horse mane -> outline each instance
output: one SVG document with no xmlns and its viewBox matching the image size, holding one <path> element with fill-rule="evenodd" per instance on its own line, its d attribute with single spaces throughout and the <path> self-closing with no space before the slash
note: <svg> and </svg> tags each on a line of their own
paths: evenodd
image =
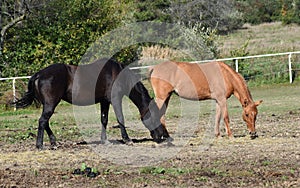
<svg viewBox="0 0 300 188">
<path fill-rule="evenodd" d="M 239 86 L 243 88 L 240 88 L 245 91 L 249 98 L 252 100 L 252 96 L 247 85 L 246 81 L 242 75 L 234 70 L 234 69 L 225 63 L 223 62 L 219 62 L 220 65 L 227 71 L 231 73 L 232 76 L 233 74 L 233 79 L 241 83 L 240 84 Z"/>
</svg>

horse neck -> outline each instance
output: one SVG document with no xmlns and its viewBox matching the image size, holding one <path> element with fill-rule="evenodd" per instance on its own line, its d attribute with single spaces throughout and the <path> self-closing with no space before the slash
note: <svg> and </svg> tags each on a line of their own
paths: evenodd
<svg viewBox="0 0 300 188">
<path fill-rule="evenodd" d="M 233 75 L 233 78 L 231 79 L 233 83 L 232 82 L 233 90 L 233 94 L 235 95 L 242 105 L 243 106 L 244 106 L 246 101 L 247 101 L 247 104 L 253 103 L 253 100 L 251 94 L 243 77 L 238 73 L 235 72 L 231 75 Z"/>
<path fill-rule="evenodd" d="M 136 86 L 133 87 L 129 95 L 130 100 L 133 102 L 138 109 L 140 113 L 141 117 L 149 110 L 149 105 L 151 101 L 151 99 L 147 91 L 145 90 L 140 91 L 139 92 L 138 87 L 143 87 L 138 84 L 142 84 L 140 83 L 138 82 Z"/>
</svg>

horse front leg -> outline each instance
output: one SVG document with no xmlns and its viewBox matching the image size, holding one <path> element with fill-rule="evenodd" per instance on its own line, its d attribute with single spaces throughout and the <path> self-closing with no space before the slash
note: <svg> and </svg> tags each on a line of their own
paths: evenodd
<svg viewBox="0 0 300 188">
<path fill-rule="evenodd" d="M 166 118 L 165 116 L 166 112 L 169 102 L 171 95 L 168 96 L 164 99 L 162 99 L 156 98 L 156 100 L 158 107 L 160 110 L 160 114 L 161 116 L 160 121 L 164 129 L 163 136 L 163 138 L 167 139 L 168 143 L 169 142 L 173 141 L 173 138 L 170 137 L 166 127 Z"/>
<path fill-rule="evenodd" d="M 221 109 L 225 125 L 226 132 L 228 136 L 228 137 L 232 137 L 232 133 L 230 129 L 229 122 L 229 118 L 227 106 L 226 100 L 221 103 L 220 104 Z"/>
<path fill-rule="evenodd" d="M 56 140 L 54 135 L 52 131 L 49 126 L 49 120 L 53 114 L 54 112 L 54 107 L 49 107 L 51 106 L 44 105 L 43 107 L 43 111 L 41 116 L 39 120 L 38 133 L 37 137 L 36 146 L 39 149 L 43 149 L 43 148 L 44 130 L 46 129 L 48 135 L 50 140 L 51 146 L 55 146 L 56 144 Z"/>
<path fill-rule="evenodd" d="M 100 105 L 101 107 L 101 122 L 102 126 L 101 135 L 101 139 L 100 143 L 103 144 L 109 144 L 110 142 L 108 141 L 106 132 L 108 121 L 108 117 L 109 107 L 110 103 L 107 101 L 103 101 L 103 103 L 102 101 Z"/>
<path fill-rule="evenodd" d="M 218 138 L 220 135 L 220 125 L 221 117 L 221 113 L 220 104 L 219 106 L 218 102 L 216 102 L 216 109 L 215 124 L 215 136 Z"/>
<path fill-rule="evenodd" d="M 160 119 L 161 122 L 165 129 L 166 127 L 165 114 L 166 112 L 170 97 L 171 96 L 166 96 L 168 97 L 161 99 L 163 98 L 158 98 L 157 96 L 155 100 L 159 109 L 161 118 Z"/>
<path fill-rule="evenodd" d="M 128 145 L 132 145 L 133 143 L 131 139 L 130 139 L 128 135 L 125 127 L 124 118 L 122 110 L 122 103 L 121 98 L 116 98 L 112 101 L 112 105 L 116 115 L 119 126 L 121 131 L 121 135 L 124 142 Z"/>
</svg>

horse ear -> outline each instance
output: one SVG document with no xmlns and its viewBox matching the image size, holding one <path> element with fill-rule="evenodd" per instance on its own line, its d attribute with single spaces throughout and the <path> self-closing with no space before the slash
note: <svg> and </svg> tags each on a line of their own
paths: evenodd
<svg viewBox="0 0 300 188">
<path fill-rule="evenodd" d="M 257 106 L 258 106 L 264 101 L 262 100 L 258 100 L 260 101 L 256 101 L 255 104 Z"/>
</svg>

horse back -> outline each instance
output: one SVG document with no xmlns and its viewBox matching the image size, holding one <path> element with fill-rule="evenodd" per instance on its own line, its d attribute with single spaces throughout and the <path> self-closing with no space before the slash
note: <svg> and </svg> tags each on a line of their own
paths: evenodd
<svg viewBox="0 0 300 188">
<path fill-rule="evenodd" d="M 121 71 L 123 67 L 118 63 L 112 60 L 108 59 L 100 59 L 90 64 L 82 65 L 70 70 L 71 72 L 71 82 L 68 87 L 66 95 L 71 96 L 73 104 L 78 105 L 83 105 L 81 106 L 89 105 L 101 102 L 102 100 L 111 101 L 111 97 L 112 87 L 116 79 Z"/>
<path fill-rule="evenodd" d="M 232 78 L 228 69 L 227 65 L 221 62 L 213 62 L 200 64 L 184 62 L 165 62 L 155 66 L 151 71 L 151 82 L 154 87 L 164 89 L 156 89 L 158 94 L 160 91 L 161 93 L 165 92 L 162 90 L 171 90 L 176 92 L 180 96 L 184 98 L 195 100 L 201 100 L 213 98 L 214 99 L 226 96 L 232 94 L 230 88 L 232 88 L 230 80 Z"/>
<path fill-rule="evenodd" d="M 164 95 L 169 93 L 173 91 L 180 96 L 187 99 L 194 100 L 199 100 L 206 99 L 210 97 L 210 90 L 207 79 L 204 73 L 200 67 L 196 64 L 187 63 L 183 62 L 174 62 L 168 61 L 170 62 L 165 62 L 155 66 L 152 71 L 151 76 L 151 82 L 153 87 L 156 91 L 157 95 Z"/>
</svg>

